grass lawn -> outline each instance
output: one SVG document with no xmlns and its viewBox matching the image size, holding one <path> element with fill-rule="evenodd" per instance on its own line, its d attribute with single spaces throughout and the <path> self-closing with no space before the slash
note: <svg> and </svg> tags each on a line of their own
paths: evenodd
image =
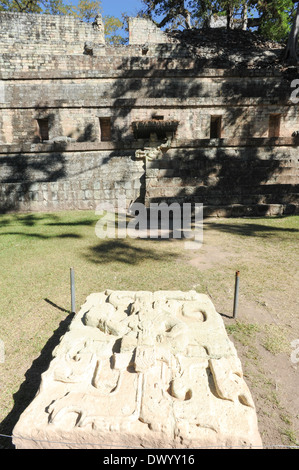
<svg viewBox="0 0 299 470">
<path fill-rule="evenodd" d="M 204 242 L 202 248 L 196 251 L 184 250 L 183 240 L 101 239 L 96 237 L 95 226 L 99 218 L 93 211 L 0 215 L 0 338 L 5 344 L 5 362 L 0 364 L 0 434 L 10 434 L 20 412 L 29 404 L 37 390 L 41 372 L 47 368 L 52 350 L 65 330 L 70 319 L 70 266 L 75 269 L 76 303 L 77 311 L 90 293 L 109 289 L 132 290 L 193 289 L 209 294 L 217 309 L 227 321 L 228 331 L 247 352 L 246 360 L 257 360 L 249 356 L 248 345 L 242 343 L 243 326 L 254 325 L 250 330 L 271 356 L 282 353 L 289 354 L 290 340 L 299 338 L 297 294 L 298 284 L 298 249 L 299 217 L 259 219 L 210 219 L 204 222 Z M 239 315 L 237 321 L 231 322 L 233 298 L 234 274 L 237 269 L 241 272 Z M 293 421 L 288 427 L 288 435 L 292 436 L 293 442 L 297 440 Z M 1 444 L 6 447 L 7 440 L 3 438 Z"/>
</svg>

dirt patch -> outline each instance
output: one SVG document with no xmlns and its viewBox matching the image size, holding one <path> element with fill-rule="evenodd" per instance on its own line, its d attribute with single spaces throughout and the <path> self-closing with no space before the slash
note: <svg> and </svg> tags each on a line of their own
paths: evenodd
<svg viewBox="0 0 299 470">
<path fill-rule="evenodd" d="M 244 375 L 255 401 L 261 435 L 265 447 L 274 447 L 299 445 L 299 398 L 298 394 L 299 382 L 299 353 L 295 357 L 291 342 L 299 338 L 298 300 L 296 295 L 299 289 L 298 277 L 295 273 L 298 259 L 292 249 L 292 242 L 283 238 L 275 241 L 274 234 L 259 236 L 252 232 L 240 233 L 237 226 L 230 230 L 234 223 L 227 221 L 208 221 L 205 226 L 204 243 L 199 251 L 183 255 L 181 261 L 197 268 L 202 276 L 204 289 L 211 298 L 219 312 L 222 316 L 230 337 L 234 343 L 243 366 Z M 235 271 L 241 269 L 238 307 L 236 318 L 232 318 L 234 293 Z M 287 260 L 286 265 L 281 260 Z"/>
<path fill-rule="evenodd" d="M 0 439 L 0 448 L 10 448 L 10 435 L 20 415 L 33 399 L 38 389 L 41 375 L 47 368 L 52 357 L 52 351 L 68 327 L 70 302 L 69 289 L 69 268 L 74 265 L 76 273 L 76 302 L 79 307 L 89 294 L 110 288 L 117 290 L 195 290 L 209 295 L 226 326 L 229 335 L 236 347 L 243 366 L 244 375 L 254 398 L 264 447 L 299 446 L 298 400 L 297 393 L 299 385 L 299 343 L 297 356 L 291 342 L 299 340 L 298 295 L 299 288 L 298 257 L 299 217 L 256 219 L 213 219 L 204 221 L 204 242 L 201 248 L 193 251 L 185 249 L 181 240 L 99 240 L 95 235 L 93 226 L 96 222 L 95 215 L 81 212 L 34 217 L 5 216 L 1 225 L 2 242 L 1 259 L 1 339 L 5 345 L 5 362 L 0 368 L 1 405 L 0 410 L 0 433 L 9 437 Z M 235 270 L 240 270 L 240 287 L 237 317 L 232 319 Z"/>
<path fill-rule="evenodd" d="M 190 265 L 197 267 L 202 271 L 213 268 L 220 265 L 219 263 L 228 265 L 232 255 L 230 251 L 222 246 L 219 246 L 211 243 L 211 244 L 204 243 L 198 254 L 193 257 L 190 261 Z"/>
</svg>

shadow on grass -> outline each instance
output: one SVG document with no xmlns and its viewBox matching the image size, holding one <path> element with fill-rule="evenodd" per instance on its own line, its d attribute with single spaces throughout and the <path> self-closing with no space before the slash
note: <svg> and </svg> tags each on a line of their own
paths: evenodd
<svg viewBox="0 0 299 470">
<path fill-rule="evenodd" d="M 95 224 L 97 221 L 91 218 L 76 219 L 72 219 L 68 221 L 65 221 L 65 217 L 54 214 L 44 213 L 46 214 L 15 214 L 8 216 L 0 217 L 0 225 L 4 232 L 0 232 L 0 236 L 13 236 L 15 235 L 27 238 L 45 239 L 44 240 L 56 238 L 82 238 L 82 235 L 67 230 L 65 233 L 49 233 L 48 227 L 58 228 L 61 227 L 62 231 L 64 227 L 74 228 L 79 227 L 89 227 Z M 31 228 L 36 229 L 31 231 Z"/>
<path fill-rule="evenodd" d="M 272 237 L 276 237 L 281 235 L 294 234 L 299 233 L 299 229 L 292 227 L 282 227 L 267 225 L 257 222 L 251 222 L 251 218 L 249 222 L 243 222 L 243 218 L 241 223 L 230 223 L 208 222 L 208 221 L 204 223 L 204 228 L 216 230 L 240 236 L 247 236 Z M 269 218 L 269 220 L 279 220 L 285 217 L 276 217 L 274 218 Z"/>
<path fill-rule="evenodd" d="M 45 299 L 46 301 L 60 310 L 69 313 L 65 319 L 61 321 L 59 326 L 42 350 L 39 357 L 35 360 L 33 362 L 30 368 L 25 375 L 25 380 L 21 385 L 18 391 L 13 395 L 14 401 L 14 405 L 12 410 L 0 424 L 0 434 L 11 436 L 14 428 L 22 413 L 27 408 L 34 398 L 39 389 L 41 378 L 41 374 L 47 370 L 52 359 L 52 352 L 59 343 L 61 336 L 65 334 L 73 318 L 74 314 L 71 314 L 68 310 L 63 309 L 47 299 Z M 0 437 L 0 449 L 13 449 L 14 447 L 10 439 L 8 438 Z"/>
<path fill-rule="evenodd" d="M 96 221 L 96 220 L 87 219 L 84 219 L 80 220 L 72 222 L 51 222 L 44 225 L 51 226 L 90 226 L 95 225 Z"/>
<path fill-rule="evenodd" d="M 106 240 L 94 246 L 90 247 L 87 253 L 83 255 L 86 260 L 93 263 L 98 264 L 102 263 L 106 264 L 116 262 L 134 265 L 140 264 L 145 261 L 164 261 L 177 256 L 177 255 L 169 251 L 157 251 L 150 248 L 148 240 L 136 239 L 138 240 L 133 240 L 134 244 L 124 240 L 116 239 Z M 171 243 L 169 239 L 161 241 L 163 243 Z M 147 243 L 143 248 L 142 243 Z"/>
<path fill-rule="evenodd" d="M 64 308 L 59 306 L 50 300 L 46 298 L 43 300 L 55 308 L 63 312 L 67 313 L 71 313 L 70 310 L 68 310 Z"/>
<path fill-rule="evenodd" d="M 7 226 L 20 225 L 30 227 L 35 226 L 39 224 L 45 220 L 49 219 L 51 220 L 58 221 L 59 217 L 54 214 L 45 213 L 41 215 L 39 214 L 34 214 L 30 213 L 28 214 L 12 214 L 8 216 L 0 216 L 1 226 L 3 227 Z"/>
<path fill-rule="evenodd" d="M 1 236 L 13 236 L 17 235 L 23 237 L 30 237 L 45 240 L 56 238 L 82 238 L 82 236 L 78 234 L 71 233 L 67 233 L 56 235 L 46 235 L 38 233 L 34 233 L 14 232 L 6 232 L 1 234 Z"/>
<path fill-rule="evenodd" d="M 14 214 L 6 215 L 0 215 L 0 221 L 1 227 L 3 227 L 19 225 L 27 227 L 40 226 L 40 227 L 47 226 L 80 226 L 84 225 L 89 226 L 94 224 L 97 221 L 91 217 L 89 218 L 80 218 L 73 220 L 65 221 L 65 215 L 59 215 L 48 212 L 43 213 Z M 71 216 L 71 211 L 69 213 Z"/>
</svg>

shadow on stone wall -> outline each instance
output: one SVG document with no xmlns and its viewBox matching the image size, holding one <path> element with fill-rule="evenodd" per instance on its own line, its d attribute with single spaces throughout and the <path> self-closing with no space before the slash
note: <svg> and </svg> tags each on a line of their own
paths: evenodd
<svg viewBox="0 0 299 470">
<path fill-rule="evenodd" d="M 138 98 L 131 98 L 134 89 L 134 96 L 152 100 L 157 99 L 157 105 L 152 107 L 152 113 L 163 108 L 160 98 L 167 98 L 167 105 L 171 104 L 171 98 L 180 99 L 183 107 L 186 99 L 203 97 L 206 92 L 198 79 L 194 79 L 202 70 L 202 66 L 225 69 L 224 76 L 216 80 L 221 83 L 216 99 L 221 97 L 226 108 L 225 122 L 233 126 L 242 115 L 242 99 L 254 99 L 254 106 L 285 106 L 289 99 L 294 71 L 282 73 L 280 81 L 274 83 L 266 79 L 282 68 L 278 52 L 269 57 L 256 42 L 256 38 L 246 33 L 248 50 L 244 54 L 245 60 L 234 63 L 234 48 L 226 50 L 225 45 L 217 43 L 220 50 L 219 55 L 216 50 L 216 40 L 210 46 L 215 49 L 215 58 L 209 59 L 198 56 L 199 45 L 194 43 L 193 33 L 186 34 L 185 41 L 172 46 L 173 58 L 162 58 L 168 51 L 168 44 L 160 47 L 161 58 L 158 66 L 151 64 L 150 58 L 141 57 L 124 58 L 123 63 L 119 70 L 121 74 L 113 90 L 115 121 L 127 123 L 127 134 L 130 139 L 129 118 L 132 109 L 138 105 Z M 157 179 L 159 168 L 165 172 L 161 181 L 161 195 L 149 197 L 152 202 L 200 202 L 207 206 L 219 206 L 238 205 L 259 207 L 257 215 L 266 215 L 270 204 L 286 204 L 288 213 L 293 213 L 298 203 L 298 184 L 292 182 L 276 183 L 274 179 L 284 172 L 283 163 L 288 160 L 288 148 L 275 159 L 279 147 L 273 139 L 266 144 L 257 143 L 249 148 L 245 146 L 245 140 L 252 135 L 252 130 L 260 125 L 255 122 L 256 117 L 248 116 L 246 124 L 243 129 L 237 129 L 233 137 L 244 138 L 244 146 L 240 145 L 238 149 L 226 149 L 222 140 L 215 141 L 216 149 L 213 153 L 210 143 L 205 150 L 204 145 L 194 148 L 178 148 L 169 150 L 162 159 L 149 166 L 158 170 L 153 178 Z M 187 70 L 172 66 L 173 59 L 182 57 L 184 53 L 185 62 L 194 59 L 194 68 Z M 182 179 L 179 187 L 173 186 L 174 197 L 168 197 L 163 194 L 166 186 L 171 186 L 170 180 L 176 178 Z M 247 63 L 255 54 L 259 55 L 254 70 Z M 186 189 L 191 178 L 198 180 L 198 184 L 193 184 L 192 195 Z M 237 38 L 243 33 L 232 31 L 234 38 L 235 55 L 238 47 Z M 241 82 L 235 83 L 231 80 L 232 76 L 245 78 Z M 228 215 L 234 216 L 245 215 L 237 209 Z M 250 80 L 256 70 L 259 80 Z M 290 163 L 294 171 L 292 176 L 296 177 L 295 162 Z M 181 81 L 180 77 L 188 78 L 188 83 Z M 145 141 L 139 145 L 149 146 L 149 142 Z M 265 147 L 265 154 L 261 156 Z"/>
<path fill-rule="evenodd" d="M 68 181 L 70 175 L 67 163 L 67 159 L 68 137 L 60 137 L 41 143 L 26 143 L 15 153 L 0 155 L 0 165 L 1 169 L 0 184 L 0 213 L 5 214 L 5 213 L 22 211 L 31 211 L 34 204 L 37 199 L 40 203 L 39 207 L 42 207 L 41 199 L 42 195 L 41 185 L 45 185 L 45 193 L 51 193 L 51 183 L 56 183 Z M 93 131 L 90 124 L 87 124 L 78 137 L 77 142 L 88 142 Z M 79 177 L 81 172 L 73 172 L 75 177 Z M 47 114 L 51 122 L 53 115 Z M 88 168 L 89 171 L 94 168 Z"/>
<path fill-rule="evenodd" d="M 266 54 L 256 37 L 248 32 L 236 31 L 196 31 L 192 30 L 177 34 L 176 41 L 171 47 L 171 57 L 169 57 L 169 45 L 160 45 L 158 49 L 159 63 L 144 55 L 140 57 L 124 57 L 109 97 L 113 102 L 113 123 L 115 140 L 128 144 L 135 139 L 131 127 L 131 111 L 140 105 L 137 100 L 141 97 L 152 114 L 164 107 L 172 106 L 171 99 L 175 99 L 182 108 L 186 106 L 185 99 L 209 98 L 209 90 L 204 90 L 201 81 L 196 78 L 202 72 L 203 66 L 224 69 L 224 76 L 216 79 L 221 84 L 214 99 L 221 98 L 226 108 L 225 120 L 231 127 L 242 115 L 242 98 L 254 99 L 254 103 L 258 105 L 272 104 L 276 106 L 284 105 L 289 99 L 294 70 L 283 72 L 282 77 L 275 87 L 267 86 L 267 78 L 277 71 L 281 71 L 278 52 Z M 266 185 L 273 175 L 282 171 L 281 161 L 271 157 L 266 166 L 260 158 L 258 148 L 252 145 L 250 149 L 250 156 L 244 156 L 246 152 L 244 147 L 234 156 L 225 149 L 220 142 L 215 156 L 208 157 L 208 151 L 204 152 L 200 148 L 186 149 L 176 149 L 172 151 L 177 163 L 169 162 L 169 173 L 166 166 L 165 182 L 171 178 L 182 175 L 186 182 L 177 192 L 176 198 L 187 201 L 191 200 L 183 187 L 188 184 L 188 178 L 198 178 L 198 183 L 192 195 L 193 198 L 208 205 L 217 199 L 219 204 L 227 204 L 226 200 L 246 204 L 248 188 L 252 187 L 255 203 L 281 203 L 281 198 L 288 198 L 289 193 L 298 191 L 291 183 Z M 67 181 L 69 176 L 66 159 L 67 142 L 60 141 L 59 144 L 49 143 L 45 152 L 38 155 L 24 152 L 0 156 L 0 165 L 2 169 L 0 199 L 0 212 L 5 213 L 27 207 L 30 211 L 36 195 L 34 185 Z M 247 137 L 257 125 L 254 116 L 249 116 L 244 129 L 236 129 L 234 137 Z M 77 140 L 79 142 L 94 141 L 93 127 L 88 123 Z M 145 177 L 141 177 L 140 202 L 145 198 Z M 201 46 L 209 47 L 210 57 L 201 52 Z M 256 70 L 262 80 L 258 81 L 250 80 Z M 245 78 L 241 82 L 235 83 L 231 80 L 232 76 Z M 36 109 L 42 117 L 45 110 L 41 104 Z M 109 158 L 121 157 L 121 153 L 111 152 Z M 184 167 L 183 159 L 190 156 L 190 163 Z M 257 59 L 252 67 L 248 65 L 256 54 Z M 270 188 L 275 195 L 274 200 L 267 192 Z M 82 174 L 73 172 L 74 179 Z M 49 123 L 53 121 L 53 116 L 49 115 Z M 273 144 L 273 156 L 277 150 Z M 261 192 L 261 197 L 259 202 L 259 193 L 257 187 Z M 151 105 L 156 98 L 157 104 Z"/>
<path fill-rule="evenodd" d="M 232 148 L 202 149 L 191 149 L 181 150 L 177 149 L 171 154 L 171 158 L 154 162 L 149 167 L 152 177 L 147 179 L 147 191 L 148 203 L 171 202 L 178 201 L 182 203 L 202 203 L 205 207 L 205 215 L 212 215 L 214 208 L 234 206 L 221 215 L 241 216 L 246 215 L 269 215 L 269 206 L 278 206 L 277 211 L 281 210 L 280 206 L 284 206 L 285 213 L 290 214 L 295 213 L 298 202 L 298 193 L 299 185 L 294 183 L 296 176 L 295 163 L 287 163 L 290 168 L 286 168 L 284 163 L 291 159 L 288 151 L 273 147 L 271 151 L 262 147 L 243 147 L 236 150 Z M 164 175 L 155 180 L 155 175 L 159 176 L 162 171 Z M 287 176 L 283 175 L 287 169 Z"/>
<path fill-rule="evenodd" d="M 6 213 L 20 210 L 21 205 L 30 208 L 31 202 L 34 201 L 35 193 L 33 190 L 34 184 L 48 182 L 53 182 L 58 181 L 65 176 L 65 161 L 63 155 L 63 151 L 67 144 L 62 142 L 59 153 L 54 142 L 48 148 L 48 153 L 42 153 L 39 155 L 27 153 L 21 151 L 15 154 L 7 154 L 4 156 L 0 156 L 1 175 L 0 180 L 1 187 L 0 200 L 0 213 Z M 36 115 L 40 117 L 46 117 L 51 127 L 55 117 L 54 113 L 49 113 L 44 105 L 38 104 L 35 109 Z M 35 134 L 32 138 L 32 145 L 40 142 L 40 138 Z"/>
</svg>

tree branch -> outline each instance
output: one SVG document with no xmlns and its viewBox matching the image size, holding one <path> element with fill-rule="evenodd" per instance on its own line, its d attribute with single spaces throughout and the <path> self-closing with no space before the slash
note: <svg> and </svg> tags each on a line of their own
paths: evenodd
<svg viewBox="0 0 299 470">
<path fill-rule="evenodd" d="M 296 65 L 298 62 L 297 47 L 297 43 L 299 31 L 299 1 L 298 4 L 296 14 L 293 23 L 291 31 L 289 35 L 288 41 L 286 47 L 284 55 L 284 60 L 288 63 L 294 65 Z"/>
</svg>

